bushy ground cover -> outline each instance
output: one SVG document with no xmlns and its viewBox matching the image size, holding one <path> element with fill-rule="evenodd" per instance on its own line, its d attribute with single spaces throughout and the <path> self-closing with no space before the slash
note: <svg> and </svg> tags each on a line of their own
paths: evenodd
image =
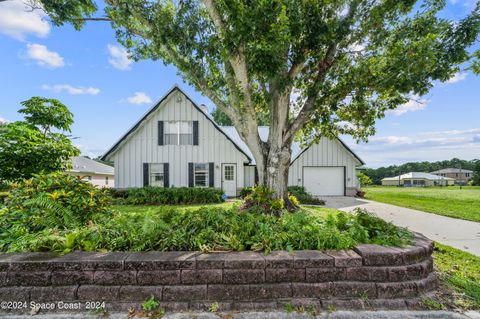
<svg viewBox="0 0 480 319">
<path fill-rule="evenodd" d="M 364 189 L 366 193 L 365 198 L 394 205 L 410 208 L 441 215 L 478 222 L 480 222 L 480 187 L 476 186 L 464 187 L 453 186 L 445 187 L 427 187 L 423 188 L 417 187 L 393 187 L 369 187 Z"/>
<path fill-rule="evenodd" d="M 333 210 L 303 207 L 292 213 L 283 208 L 283 201 L 271 198 L 269 190 L 257 188 L 248 196 L 250 200 L 204 205 L 150 205 L 146 206 L 137 205 L 110 205 L 111 199 L 107 190 L 99 189 L 74 177 L 59 173 L 44 175 L 36 175 L 17 184 L 11 184 L 8 190 L 0 193 L 0 251 L 52 251 L 64 253 L 76 250 L 95 251 L 142 251 L 157 250 L 161 251 L 176 250 L 187 251 L 200 250 L 204 251 L 221 250 L 231 251 L 262 250 L 339 249 L 350 248 L 359 243 L 373 243 L 398 246 L 410 243 L 412 234 L 361 210 L 348 214 Z M 164 189 L 145 188 L 133 190 L 129 197 L 142 200 L 150 195 L 154 196 L 153 203 L 161 200 L 160 194 L 167 194 Z M 192 199 L 200 193 L 216 195 L 220 191 L 212 189 L 204 189 L 197 193 L 180 190 L 180 194 L 196 194 L 188 197 Z"/>
<path fill-rule="evenodd" d="M 432 308 L 451 308 L 474 309 L 480 309 L 480 257 L 475 256 L 452 247 L 435 243 L 434 259 L 436 269 L 444 286 L 452 291 L 439 295 L 435 303 L 430 301 Z"/>
</svg>

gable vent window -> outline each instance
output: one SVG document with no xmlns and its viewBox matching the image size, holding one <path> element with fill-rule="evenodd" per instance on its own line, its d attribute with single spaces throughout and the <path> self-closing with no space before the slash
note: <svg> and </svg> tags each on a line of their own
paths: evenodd
<svg viewBox="0 0 480 319">
<path fill-rule="evenodd" d="M 193 145 L 193 121 L 166 121 L 164 125 L 164 145 Z"/>
</svg>

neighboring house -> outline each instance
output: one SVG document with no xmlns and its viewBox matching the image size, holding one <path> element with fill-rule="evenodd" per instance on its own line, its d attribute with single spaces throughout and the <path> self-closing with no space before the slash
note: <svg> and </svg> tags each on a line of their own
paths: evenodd
<svg viewBox="0 0 480 319">
<path fill-rule="evenodd" d="M 215 123 L 211 117 L 179 88 L 175 86 L 162 98 L 122 137 L 105 154 L 101 159 L 114 161 L 116 188 L 126 188 L 147 186 L 174 187 L 214 187 L 223 189 L 228 196 L 237 196 L 242 188 L 254 185 L 257 177 L 254 159 L 246 144 L 242 141 L 234 127 L 221 127 Z M 356 167 L 365 163 L 339 139 L 331 140 L 323 137 L 319 143 L 301 150 L 297 143 L 292 148 L 292 162 L 289 174 L 289 185 L 305 186 L 308 191 L 315 195 L 355 195 L 358 187 L 355 171 Z M 262 139 L 266 140 L 268 133 L 268 127 L 260 127 L 259 132 Z"/>
<path fill-rule="evenodd" d="M 447 168 L 439 170 L 430 173 L 432 174 L 440 176 L 447 177 L 455 179 L 455 183 L 459 185 L 466 185 L 473 177 L 473 171 L 464 169 L 456 168 Z"/>
<path fill-rule="evenodd" d="M 419 172 L 411 172 L 398 176 L 392 177 L 388 177 L 381 180 L 383 186 L 397 186 L 414 187 L 437 186 L 447 186 L 454 185 L 455 180 L 451 178 L 439 176 L 427 173 Z"/>
<path fill-rule="evenodd" d="M 85 157 L 80 156 L 78 157 L 72 157 L 72 169 L 68 170 L 66 173 L 77 177 L 81 179 L 89 182 L 96 186 L 103 187 L 115 187 L 115 177 L 114 168 L 108 165 L 103 164 Z"/>
</svg>

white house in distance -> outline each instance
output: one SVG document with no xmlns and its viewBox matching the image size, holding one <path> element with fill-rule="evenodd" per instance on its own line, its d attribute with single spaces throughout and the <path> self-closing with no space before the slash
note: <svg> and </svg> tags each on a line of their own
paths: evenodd
<svg viewBox="0 0 480 319">
<path fill-rule="evenodd" d="M 249 149 L 239 136 L 234 127 L 222 127 L 216 124 L 211 117 L 178 87 L 174 86 L 131 128 L 103 155 L 102 160 L 112 160 L 115 164 L 115 179 L 117 188 L 126 188 L 147 186 L 174 187 L 212 187 L 221 188 L 229 196 L 237 196 L 242 188 L 254 185 L 256 180 L 255 162 Z M 292 162 L 289 174 L 289 185 L 303 186 L 313 195 L 332 196 L 356 195 L 358 184 L 355 172 L 357 166 L 365 164 L 350 148 L 339 139 L 331 140 L 323 137 L 320 142 L 302 150 L 297 143 L 292 148 Z M 268 135 L 268 127 L 259 127 L 260 138 L 267 140 Z"/>
<path fill-rule="evenodd" d="M 447 186 L 454 185 L 455 181 L 454 179 L 446 177 L 420 172 L 411 172 L 393 177 L 388 177 L 381 180 L 383 186 L 397 186 L 414 187 L 437 186 Z"/>
<path fill-rule="evenodd" d="M 87 181 L 96 186 L 103 187 L 115 187 L 115 177 L 114 168 L 110 166 L 90 159 L 82 156 L 77 157 L 72 157 L 72 168 L 65 173 L 75 176 L 83 180 Z"/>
</svg>

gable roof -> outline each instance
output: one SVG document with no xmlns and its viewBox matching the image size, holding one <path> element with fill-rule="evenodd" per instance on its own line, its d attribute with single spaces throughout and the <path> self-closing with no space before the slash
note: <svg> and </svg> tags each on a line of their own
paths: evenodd
<svg viewBox="0 0 480 319">
<path fill-rule="evenodd" d="M 97 174 L 114 175 L 114 167 L 110 166 L 82 156 L 81 156 L 71 158 L 72 162 L 72 169 L 67 170 L 68 172 L 89 173 Z"/>
<path fill-rule="evenodd" d="M 224 132 L 230 136 L 233 141 L 237 144 L 247 153 L 253 158 L 253 156 L 249 148 L 241 138 L 235 127 L 231 126 L 221 126 L 221 128 Z M 292 143 L 291 164 L 304 152 L 309 149 L 310 146 L 302 149 L 299 142 L 293 141 Z M 268 140 L 269 130 L 269 126 L 259 126 L 258 128 L 260 139 L 265 142 Z M 366 163 L 360 158 L 339 138 L 337 138 L 338 140 L 345 148 L 354 157 L 363 165 Z M 254 159 L 251 164 L 255 165 Z"/>
<path fill-rule="evenodd" d="M 204 115 L 214 126 L 218 130 L 229 140 L 230 140 L 235 147 L 242 153 L 246 156 L 250 163 L 254 157 L 247 153 L 232 140 L 229 135 L 225 133 L 217 123 L 207 114 L 176 84 L 162 97 L 143 115 L 139 121 L 135 124 L 101 157 L 102 160 L 106 160 L 108 156 L 112 154 L 128 136 L 132 133 L 154 112 L 159 108 L 163 101 L 164 101 L 173 93 L 177 91 L 184 95 L 200 113 Z"/>
<path fill-rule="evenodd" d="M 418 172 L 408 172 L 410 173 L 403 174 L 399 176 L 383 178 L 382 181 L 391 181 L 401 179 L 417 179 L 438 180 L 454 180 L 454 179 L 431 174 L 430 173 Z"/>
<path fill-rule="evenodd" d="M 128 136 L 136 130 L 141 124 L 145 120 L 154 112 L 155 112 L 162 103 L 164 101 L 173 93 L 177 91 L 183 94 L 201 114 L 203 114 L 214 126 L 218 130 L 242 153 L 247 157 L 251 165 L 255 165 L 255 161 L 253 155 L 248 147 L 241 138 L 234 126 L 220 126 L 205 112 L 177 85 L 174 85 L 166 94 L 155 103 L 153 107 L 144 114 L 141 119 L 126 132 L 100 159 L 106 160 L 108 156 L 112 154 Z M 310 148 L 307 147 L 301 150 L 300 143 L 294 141 L 292 144 L 292 152 L 291 161 L 292 163 L 304 152 Z M 267 141 L 269 132 L 269 126 L 259 126 L 259 134 L 262 141 Z M 346 145 L 338 136 L 337 139 L 349 153 L 363 165 L 366 163 Z"/>
<path fill-rule="evenodd" d="M 431 174 L 449 173 L 473 173 L 473 171 L 465 169 L 455 168 L 444 168 L 446 169 L 442 169 L 435 171 L 431 172 Z"/>
</svg>

